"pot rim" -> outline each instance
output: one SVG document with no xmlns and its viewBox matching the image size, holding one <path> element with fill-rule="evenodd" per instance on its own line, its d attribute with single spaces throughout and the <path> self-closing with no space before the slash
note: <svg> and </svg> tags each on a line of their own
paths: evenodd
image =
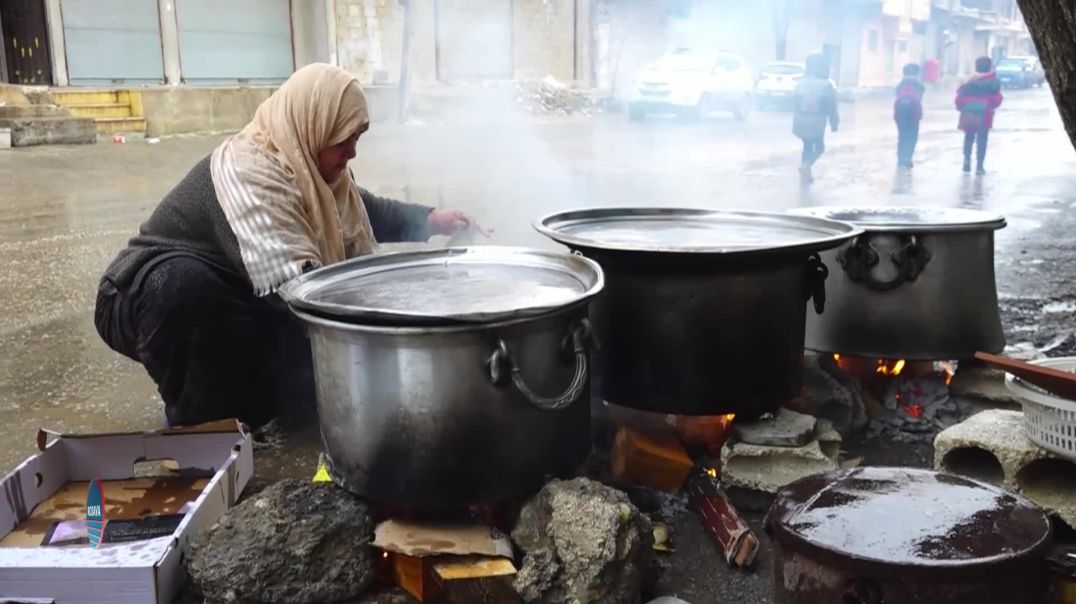
<svg viewBox="0 0 1076 604">
<path fill-rule="evenodd" d="M 540 233 L 568 247 L 623 252 L 646 252 L 679 255 L 719 255 L 723 257 L 801 252 L 816 252 L 835 248 L 864 232 L 863 228 L 850 222 L 812 216 L 802 216 L 784 212 L 769 212 L 734 209 L 718 209 L 695 207 L 669 207 L 647 206 L 639 207 L 617 206 L 588 206 L 554 212 L 542 216 L 532 222 L 532 227 Z M 794 224 L 814 227 L 821 233 L 830 233 L 814 239 L 798 240 L 783 244 L 763 244 L 740 247 L 706 246 L 686 247 L 675 247 L 651 244 L 618 244 L 563 233 L 555 228 L 554 224 L 589 218 L 614 218 L 618 217 L 653 218 L 677 217 L 709 219 L 731 218 L 767 220 L 778 226 L 783 220 L 785 227 Z"/>
<path fill-rule="evenodd" d="M 589 305 L 589 298 L 555 308 L 544 313 L 489 322 L 460 322 L 424 325 L 402 325 L 362 323 L 352 323 L 336 318 L 321 316 L 303 309 L 291 308 L 291 312 L 307 324 L 354 333 L 384 335 L 451 335 L 463 333 L 510 328 L 529 323 L 536 323 L 562 314 L 566 314 Z"/>
<path fill-rule="evenodd" d="M 858 226 L 868 233 L 944 233 L 978 231 L 994 231 L 1007 227 L 1007 221 L 1004 215 L 974 209 L 939 206 L 820 206 L 809 208 L 795 208 L 788 211 L 793 214 L 848 222 Z M 929 218 L 931 213 L 939 218 L 935 220 L 916 221 L 906 218 L 910 215 Z M 873 215 L 881 219 L 888 217 L 894 218 L 877 222 L 870 220 L 856 219 L 856 214 L 865 217 Z"/>
<path fill-rule="evenodd" d="M 344 322 L 374 322 L 393 325 L 424 326 L 480 325 L 511 319 L 539 316 L 566 306 L 590 300 L 603 290 L 605 281 L 603 269 L 596 261 L 579 254 L 517 246 L 481 245 L 441 248 L 430 248 L 379 253 L 354 258 L 322 267 L 294 278 L 280 287 L 278 293 L 291 309 L 322 317 L 339 319 Z M 437 266 L 450 264 L 502 264 L 506 267 L 551 269 L 571 276 L 579 281 L 582 291 L 574 291 L 569 301 L 537 303 L 521 307 L 462 310 L 458 312 L 424 312 L 365 304 L 346 304 L 310 299 L 319 288 L 347 278 L 350 271 L 352 277 L 370 276 L 389 271 L 430 265 Z"/>
</svg>

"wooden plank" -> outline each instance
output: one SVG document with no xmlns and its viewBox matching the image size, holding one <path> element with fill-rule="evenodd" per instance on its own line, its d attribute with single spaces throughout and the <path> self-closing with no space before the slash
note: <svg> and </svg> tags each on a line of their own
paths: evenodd
<svg viewBox="0 0 1076 604">
<path fill-rule="evenodd" d="M 693 468 L 693 462 L 677 437 L 669 434 L 647 434 L 626 425 L 621 425 L 617 431 L 611 453 L 611 468 L 614 481 L 622 485 L 631 486 L 643 486 L 669 492 L 679 491 Z"/>
</svg>

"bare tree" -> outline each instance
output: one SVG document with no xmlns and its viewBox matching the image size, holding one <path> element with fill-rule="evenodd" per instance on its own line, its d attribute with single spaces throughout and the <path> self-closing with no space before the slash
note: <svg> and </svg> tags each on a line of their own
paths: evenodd
<svg viewBox="0 0 1076 604">
<path fill-rule="evenodd" d="M 787 34 L 792 15 L 793 4 L 795 0 L 770 0 L 770 4 L 775 40 L 776 60 L 783 61 L 786 59 L 787 49 Z"/>
<path fill-rule="evenodd" d="M 1043 64 L 1063 121 L 1072 142 L 1076 147 L 1076 3 L 1053 0 L 1017 0 L 1023 14 Z"/>
</svg>

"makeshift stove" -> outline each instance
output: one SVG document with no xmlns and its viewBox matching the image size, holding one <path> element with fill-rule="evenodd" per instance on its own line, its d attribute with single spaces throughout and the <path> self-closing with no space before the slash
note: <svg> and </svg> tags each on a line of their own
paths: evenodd
<svg viewBox="0 0 1076 604">
<path fill-rule="evenodd" d="M 821 356 L 820 363 L 830 371 L 840 371 L 854 380 L 863 399 L 868 420 L 866 428 L 869 435 L 898 442 L 921 443 L 931 442 L 937 433 L 957 423 L 961 419 L 958 405 L 949 388 L 959 363 L 955 361 L 917 361 L 878 359 L 868 359 L 835 354 Z"/>
</svg>

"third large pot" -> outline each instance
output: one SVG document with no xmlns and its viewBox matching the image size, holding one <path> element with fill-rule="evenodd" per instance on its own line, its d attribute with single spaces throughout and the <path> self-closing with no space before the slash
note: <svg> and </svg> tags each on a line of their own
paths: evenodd
<svg viewBox="0 0 1076 604">
<path fill-rule="evenodd" d="M 538 220 L 537 230 L 601 263 L 606 276 L 606 292 L 595 300 L 591 313 L 600 346 L 594 369 L 603 397 L 609 402 L 646 411 L 694 415 L 731 414 L 756 415 L 773 409 L 798 394 L 801 385 L 806 301 L 815 299 L 811 313 L 823 311 L 825 269 L 815 252 L 837 246 L 859 232 L 851 225 L 830 220 L 765 213 L 659 208 L 603 208 L 562 212 Z"/>
<path fill-rule="evenodd" d="M 806 347 L 810 349 L 867 357 L 932 360 L 969 358 L 977 351 L 999 352 L 1005 345 L 998 308 L 994 269 L 994 231 L 1005 226 L 1004 216 L 962 208 L 816 208 L 799 211 L 805 215 L 848 221 L 864 227 L 865 232 L 839 248 L 821 255 L 831 270 L 828 286 L 827 314 L 807 319 Z"/>
</svg>

